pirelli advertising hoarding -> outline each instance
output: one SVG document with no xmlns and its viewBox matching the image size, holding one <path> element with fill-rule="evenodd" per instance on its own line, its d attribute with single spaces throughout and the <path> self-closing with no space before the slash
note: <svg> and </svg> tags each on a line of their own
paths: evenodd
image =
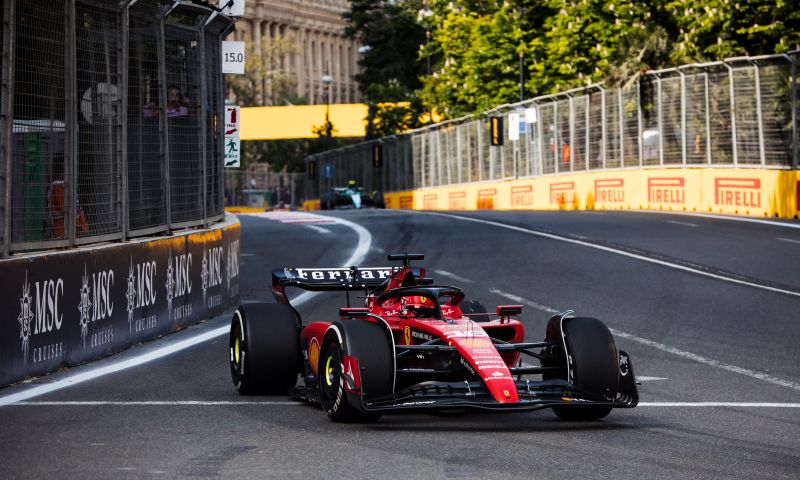
<svg viewBox="0 0 800 480">
<path fill-rule="evenodd" d="M 91 249 L 83 249 L 0 261 L 3 283 L 0 293 L 0 308 L 5 314 L 0 326 L 0 386 L 96 359 L 217 315 L 237 303 L 239 295 L 239 259 L 240 225 L 234 220 L 209 230 L 156 240 L 134 242 Z"/>
</svg>

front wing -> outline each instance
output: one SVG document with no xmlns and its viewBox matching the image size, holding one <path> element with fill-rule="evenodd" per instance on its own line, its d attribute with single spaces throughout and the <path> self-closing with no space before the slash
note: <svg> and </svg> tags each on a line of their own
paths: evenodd
<svg viewBox="0 0 800 480">
<path fill-rule="evenodd" d="M 430 410 L 458 409 L 492 411 L 527 411 L 555 407 L 579 408 L 592 407 L 633 408 L 638 404 L 639 398 L 633 368 L 627 353 L 620 350 L 620 355 L 628 364 L 627 374 L 619 376 L 619 390 L 614 398 L 606 398 L 582 392 L 573 384 L 563 380 L 532 381 L 518 377 L 516 385 L 519 401 L 512 403 L 502 403 L 495 400 L 481 381 L 445 382 L 425 382 L 383 398 L 368 399 L 362 395 L 362 408 L 365 412 L 386 413 L 409 413 Z"/>
</svg>

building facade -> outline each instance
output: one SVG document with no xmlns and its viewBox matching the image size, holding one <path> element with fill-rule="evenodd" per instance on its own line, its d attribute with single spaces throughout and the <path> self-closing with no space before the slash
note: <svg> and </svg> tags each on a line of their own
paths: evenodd
<svg viewBox="0 0 800 480">
<path fill-rule="evenodd" d="M 281 61 L 281 69 L 295 79 L 298 96 L 305 98 L 309 104 L 340 103 L 357 103 L 362 101 L 355 78 L 357 67 L 359 42 L 345 36 L 345 21 L 341 16 L 349 7 L 348 0 L 249 0 L 246 4 L 244 16 L 237 22 L 236 32 L 228 39 L 253 42 L 257 54 L 261 54 L 261 46 L 279 38 L 286 38 L 294 47 L 291 52 L 285 53 Z M 333 80 L 329 87 L 323 83 L 322 77 L 329 74 Z"/>
</svg>

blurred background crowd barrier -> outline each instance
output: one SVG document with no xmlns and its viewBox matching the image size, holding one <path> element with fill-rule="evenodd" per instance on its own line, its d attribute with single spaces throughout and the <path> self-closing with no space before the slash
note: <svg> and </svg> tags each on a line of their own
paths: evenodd
<svg viewBox="0 0 800 480">
<path fill-rule="evenodd" d="M 617 88 L 599 84 L 498 107 L 479 115 L 464 117 L 413 131 L 307 157 L 308 177 L 306 188 L 310 199 L 354 179 L 368 190 L 392 191 L 588 171 L 674 167 L 722 167 L 784 169 L 798 169 L 798 131 L 797 52 L 781 55 L 735 58 L 722 61 L 648 72 Z"/>
<path fill-rule="evenodd" d="M 57 248 L 157 234 L 185 227 L 209 225 L 224 218 L 223 188 L 224 86 L 221 70 L 220 42 L 233 27 L 233 22 L 210 6 L 174 0 L 37 0 L 3 0 L 0 15 L 1 81 L 0 108 L 0 256 L 22 251 Z"/>
</svg>

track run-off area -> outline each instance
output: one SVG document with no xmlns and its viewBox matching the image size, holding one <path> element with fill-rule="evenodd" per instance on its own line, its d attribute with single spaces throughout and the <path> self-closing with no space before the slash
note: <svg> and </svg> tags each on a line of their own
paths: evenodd
<svg viewBox="0 0 800 480">
<path fill-rule="evenodd" d="M 281 212 L 239 215 L 242 226 L 240 270 L 242 301 L 274 301 L 269 291 L 271 270 L 276 267 L 385 266 L 387 252 L 425 253 L 422 265 L 438 284 L 454 284 L 493 311 L 496 304 L 522 303 L 528 341 L 543 340 L 546 321 L 554 312 L 568 309 L 603 320 L 613 332 L 618 347 L 630 353 L 639 382 L 640 406 L 630 410 L 617 410 L 598 422 L 562 422 L 550 410 L 506 414 L 386 415 L 378 423 L 366 425 L 333 424 L 319 408 L 291 401 L 288 396 L 243 397 L 233 389 L 228 364 L 228 314 L 104 359 L 0 390 L 0 477 L 5 478 L 407 478 L 503 479 L 508 478 L 798 478 L 800 460 L 800 223 L 649 212 L 425 212 L 366 210 L 317 213 Z M 335 319 L 344 293 L 295 293 L 291 296 L 305 322 Z"/>
</svg>

